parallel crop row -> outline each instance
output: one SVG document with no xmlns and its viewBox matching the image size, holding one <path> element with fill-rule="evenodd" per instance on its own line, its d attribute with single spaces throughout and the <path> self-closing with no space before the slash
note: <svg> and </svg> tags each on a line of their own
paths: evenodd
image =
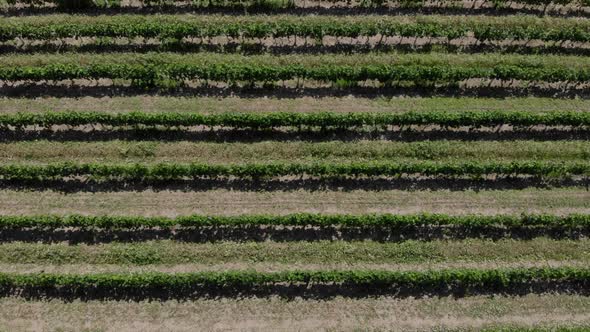
<svg viewBox="0 0 590 332">
<path fill-rule="evenodd" d="M 459 19 L 442 16 L 414 18 L 386 18 L 362 17 L 358 18 L 318 17 L 291 18 L 287 16 L 242 18 L 237 19 L 197 17 L 180 19 L 168 16 L 154 18 L 150 16 L 107 16 L 93 19 L 68 21 L 58 18 L 54 21 L 48 19 L 38 22 L 27 20 L 12 20 L 0 25 L 0 42 L 21 38 L 40 40 L 50 40 L 58 38 L 101 37 L 122 37 L 131 38 L 140 37 L 178 40 L 185 37 L 208 37 L 225 36 L 233 38 L 244 37 L 248 38 L 283 37 L 297 36 L 315 38 L 319 43 L 324 36 L 350 37 L 381 36 L 424 37 L 434 37 L 452 39 L 472 37 L 479 41 L 496 40 L 529 40 L 590 42 L 590 23 L 560 19 L 531 19 L 520 21 L 513 18 L 489 19 L 482 17 L 475 19 Z"/>
<path fill-rule="evenodd" d="M 565 216 L 525 214 L 519 216 L 509 215 L 501 215 L 491 216 L 477 215 L 455 216 L 439 214 L 396 215 L 388 214 L 348 215 L 328 215 L 303 213 L 288 215 L 253 215 L 231 216 L 211 216 L 195 215 L 172 218 L 162 217 L 118 216 L 93 216 L 71 215 L 67 216 L 49 215 L 25 216 L 0 216 L 0 228 L 8 229 L 29 228 L 42 228 L 46 229 L 71 227 L 108 229 L 156 227 L 160 228 L 183 227 L 260 226 L 308 226 L 377 227 L 399 228 L 406 227 L 438 227 L 442 226 L 461 227 L 541 227 L 566 229 L 571 228 L 590 228 L 590 215 L 578 215 L 574 214 Z"/>
<path fill-rule="evenodd" d="M 251 9 L 273 10 L 293 8 L 301 6 L 292 0 L 277 1 L 267 0 L 198 0 L 186 1 L 164 0 L 141 0 L 137 2 L 145 7 L 190 6 L 196 8 Z M 402 8 L 445 7 L 449 7 L 454 8 L 463 6 L 463 1 L 451 0 L 440 0 L 431 2 L 423 0 L 358 0 L 354 1 L 332 0 L 317 0 L 319 6 L 320 4 L 345 2 L 350 5 L 363 8 L 376 8 L 392 6 Z M 118 8 L 123 6 L 120 0 L 82 0 L 78 1 L 66 0 L 4 0 L 7 5 L 17 5 L 40 6 L 48 4 L 54 4 L 61 8 L 70 9 L 99 8 Z M 494 8 L 503 8 L 507 6 L 511 3 L 537 6 L 541 5 L 545 6 L 552 5 L 567 5 L 576 7 L 585 6 L 590 6 L 588 0 L 488 0 L 483 2 L 483 6 L 488 6 Z"/>
<path fill-rule="evenodd" d="M 183 164 L 165 163 L 152 165 L 138 164 L 87 164 L 61 163 L 42 165 L 0 165 L 0 179 L 16 181 L 39 180 L 52 180 L 70 177 L 84 176 L 98 180 L 111 179 L 133 181 L 183 180 L 189 178 L 250 177 L 255 178 L 290 176 L 343 177 L 370 176 L 382 176 L 393 177 L 405 175 L 440 176 L 446 177 L 463 176 L 479 177 L 487 175 L 514 176 L 524 175 L 535 176 L 564 177 L 575 175 L 590 176 L 590 163 L 560 163 L 526 162 L 497 163 L 493 162 L 449 163 L 422 162 L 410 163 L 391 163 L 356 163 L 342 164 L 322 163 L 308 164 L 286 163 L 221 165 L 203 164 Z"/>
<path fill-rule="evenodd" d="M 144 298 L 163 297 L 192 298 L 215 294 L 270 295 L 287 287 L 326 285 L 342 290 L 350 290 L 366 292 L 407 294 L 424 293 L 444 294 L 451 292 L 460 292 L 466 294 L 486 292 L 572 291 L 577 292 L 586 290 L 590 283 L 590 268 L 532 268 L 485 270 L 471 269 L 453 269 L 436 271 L 414 272 L 374 271 L 369 270 L 349 271 L 307 271 L 263 272 L 241 271 L 190 273 L 182 274 L 147 273 L 129 274 L 33 274 L 21 275 L 4 273 L 0 274 L 0 294 L 5 295 L 19 294 L 27 296 L 70 297 Z"/>
<path fill-rule="evenodd" d="M 385 84 L 397 82 L 413 82 L 417 85 L 426 84 L 430 82 L 455 83 L 469 79 L 488 79 L 556 82 L 590 82 L 590 68 L 579 69 L 558 67 L 532 67 L 509 65 L 500 65 L 492 68 L 475 66 L 467 67 L 448 65 L 361 65 L 357 66 L 321 65 L 312 68 L 300 65 L 266 66 L 231 64 L 221 64 L 199 65 L 176 63 L 155 65 L 109 64 L 78 65 L 70 64 L 51 64 L 43 66 L 20 66 L 14 67 L 0 66 L 0 80 L 14 81 L 25 80 L 34 80 L 102 79 L 100 78 L 131 80 L 137 84 L 148 86 L 157 86 L 158 82 L 169 80 L 180 81 L 196 79 L 227 82 L 245 81 L 252 82 L 274 82 L 299 78 L 331 82 L 336 82 L 340 80 L 353 81 L 374 80 Z"/>
<path fill-rule="evenodd" d="M 144 7 L 189 6 L 195 8 L 212 8 L 235 9 L 281 9 L 294 8 L 294 2 L 290 0 L 281 1 L 271 0 L 247 0 L 243 1 L 237 0 L 196 0 L 186 1 L 164 0 L 140 0 L 135 3 Z M 52 4 L 60 8 L 67 9 L 116 8 L 127 7 L 119 0 L 4 0 L 4 3 L 9 6 L 21 5 L 33 7 L 41 7 Z"/>
<path fill-rule="evenodd" d="M 49 127 L 55 125 L 79 126 L 97 124 L 116 127 L 125 126 L 163 126 L 167 127 L 182 126 L 218 126 L 242 129 L 247 128 L 264 129 L 282 127 L 296 127 L 349 128 L 368 126 L 436 125 L 454 128 L 466 126 L 474 128 L 487 126 L 510 125 L 517 127 L 524 127 L 537 125 L 583 127 L 590 126 L 590 112 L 561 111 L 545 112 L 513 111 L 509 112 L 497 111 L 474 111 L 452 112 L 427 111 L 422 112 L 384 113 L 337 113 L 329 112 L 307 113 L 280 112 L 266 113 L 232 113 L 208 114 L 181 112 L 147 113 L 140 112 L 118 113 L 94 112 L 68 112 L 24 113 L 0 114 L 0 128 L 11 126 L 18 128 L 29 126 Z"/>
</svg>

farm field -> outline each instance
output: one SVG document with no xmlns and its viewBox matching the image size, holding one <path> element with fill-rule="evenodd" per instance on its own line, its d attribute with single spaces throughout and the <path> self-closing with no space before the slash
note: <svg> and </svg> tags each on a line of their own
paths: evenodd
<svg viewBox="0 0 590 332">
<path fill-rule="evenodd" d="M 226 331 L 358 331 L 590 331 L 590 2 L 575 0 L 454 1 L 226 0 L 163 1 L 125 0 L 0 0 L 0 331 Z"/>
</svg>

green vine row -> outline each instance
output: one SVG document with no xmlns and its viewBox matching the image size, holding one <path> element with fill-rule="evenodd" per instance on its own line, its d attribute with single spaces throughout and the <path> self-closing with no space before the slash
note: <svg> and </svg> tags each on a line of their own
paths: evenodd
<svg viewBox="0 0 590 332">
<path fill-rule="evenodd" d="M 176 180 L 203 178 L 235 177 L 242 178 L 263 178 L 289 176 L 342 177 L 377 176 L 397 177 L 404 175 L 414 175 L 446 177 L 469 176 L 475 178 L 488 175 L 525 176 L 545 176 L 553 178 L 568 177 L 575 175 L 584 176 L 590 175 L 590 163 L 553 163 L 532 161 L 507 163 L 485 162 L 448 163 L 424 162 L 402 163 L 382 162 L 338 164 L 328 163 L 303 164 L 293 163 L 242 164 L 222 165 L 192 163 L 188 164 L 164 163 L 149 165 L 144 164 L 60 163 L 42 165 L 0 164 L 0 179 L 13 181 L 52 180 L 83 176 L 98 180 L 145 181 Z"/>
<path fill-rule="evenodd" d="M 590 284 L 590 269 L 584 268 L 562 267 L 560 268 L 523 268 L 486 270 L 482 269 L 453 269 L 417 272 L 411 271 L 386 271 L 364 270 L 342 271 L 295 271 L 273 272 L 237 271 L 166 274 L 162 273 L 106 274 L 50 274 L 46 273 L 22 274 L 0 273 L 0 292 L 3 296 L 35 294 L 51 297 L 56 296 L 84 297 L 95 296 L 117 297 L 138 296 L 144 298 L 163 295 L 184 298 L 205 296 L 211 292 L 225 294 L 244 293 L 255 293 L 264 289 L 272 294 L 272 286 L 281 284 L 285 287 L 291 287 L 321 285 L 340 285 L 348 288 L 378 291 L 397 291 L 402 290 L 406 293 L 429 293 L 438 294 L 455 290 L 467 294 L 482 292 L 503 292 L 543 285 L 545 291 L 557 291 L 568 286 L 573 288 L 565 291 L 582 291 Z"/>
<path fill-rule="evenodd" d="M 298 37 L 307 37 L 317 39 L 319 44 L 324 36 L 349 37 L 353 38 L 371 36 L 429 37 L 452 39 L 472 37 L 481 42 L 491 40 L 530 40 L 590 42 L 590 23 L 557 18 L 549 19 L 538 18 L 517 20 L 512 17 L 493 19 L 483 17 L 475 19 L 466 18 L 461 20 L 453 17 L 441 16 L 411 18 L 399 17 L 374 18 L 369 16 L 354 18 L 311 16 L 301 18 L 285 16 L 251 17 L 230 19 L 214 16 L 210 17 L 178 18 L 171 16 L 128 16 L 122 15 L 70 20 L 59 18 L 54 20 L 46 19 L 38 22 L 28 19 L 12 19 L 0 24 L 0 41 L 7 41 L 19 38 L 39 40 L 52 40 L 58 38 L 98 37 L 157 38 L 170 42 L 187 37 L 207 38 L 221 36 L 233 38 Z"/>
<path fill-rule="evenodd" d="M 516 127 L 545 126 L 567 126 L 576 128 L 590 126 L 590 112 L 561 111 L 545 112 L 523 111 L 463 111 L 459 112 L 441 111 L 374 113 L 353 112 L 349 113 L 325 112 L 304 113 L 288 112 L 256 113 L 230 113 L 208 114 L 189 112 L 170 112 L 152 113 L 136 112 L 122 113 L 65 111 L 61 112 L 24 113 L 0 114 L 0 128 L 7 129 L 11 126 L 18 129 L 28 126 L 36 126 L 46 128 L 56 125 L 79 126 L 96 124 L 115 127 L 134 126 L 161 126 L 165 127 L 190 126 L 229 127 L 237 129 L 267 129 L 285 127 L 353 128 L 367 126 L 398 126 L 421 125 L 436 125 L 446 128 L 468 127 L 473 128 L 509 125 Z"/>
<path fill-rule="evenodd" d="M 287 215 L 256 215 L 222 216 L 192 215 L 173 218 L 161 217 L 125 216 L 94 216 L 72 215 L 63 216 L 51 215 L 16 216 L 0 215 L 0 228 L 8 229 L 31 228 L 53 229 L 73 227 L 78 228 L 123 229 L 193 227 L 231 227 L 254 226 L 306 226 L 329 227 L 377 227 L 392 228 L 415 227 L 505 227 L 509 228 L 530 227 L 573 229 L 590 227 L 590 215 L 584 214 L 574 214 L 562 216 L 554 215 L 525 214 L 519 215 L 463 215 L 427 214 L 404 215 L 384 214 L 350 215 L 333 215 L 302 213 Z"/>
<path fill-rule="evenodd" d="M 140 0 L 141 7 L 156 7 L 189 6 L 196 9 L 223 9 L 242 10 L 247 9 L 270 10 L 301 8 L 292 0 L 198 0 L 186 1 L 164 0 Z M 441 0 L 430 2 L 423 0 L 322 0 L 317 3 L 335 3 L 344 2 L 349 6 L 363 8 L 386 8 L 392 6 L 404 9 L 439 8 L 459 8 L 463 7 L 463 2 L 455 0 Z M 4 4 L 9 6 L 22 5 L 34 7 L 42 7 L 48 4 L 54 4 L 59 8 L 70 9 L 113 8 L 125 7 L 119 0 L 3 0 Z M 482 5 L 496 9 L 506 8 L 511 3 L 535 6 L 545 6 L 554 5 L 571 6 L 575 8 L 590 6 L 589 0 L 488 0 Z"/>
<path fill-rule="evenodd" d="M 167 81 L 203 80 L 208 81 L 218 81 L 232 83 L 240 81 L 251 82 L 275 82 L 294 79 L 305 79 L 332 82 L 346 81 L 353 82 L 372 80 L 388 85 L 398 82 L 412 82 L 419 86 L 434 83 L 456 83 L 469 79 L 487 79 L 555 82 L 590 82 L 590 68 L 582 68 L 578 69 L 562 67 L 502 65 L 491 67 L 440 65 L 319 65 L 315 67 L 294 64 L 289 65 L 207 64 L 193 64 L 171 63 L 138 65 L 134 64 L 112 64 L 77 65 L 73 64 L 50 64 L 42 66 L 0 66 L 0 80 L 13 81 L 27 80 L 34 81 L 47 80 L 52 81 L 78 79 L 115 79 L 130 80 L 135 84 L 146 87 L 159 86 Z"/>
</svg>

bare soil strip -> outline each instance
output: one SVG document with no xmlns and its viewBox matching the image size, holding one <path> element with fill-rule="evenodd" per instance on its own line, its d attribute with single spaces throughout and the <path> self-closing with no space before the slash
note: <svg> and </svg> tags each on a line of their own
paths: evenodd
<svg viewBox="0 0 590 332">
<path fill-rule="evenodd" d="M 335 191 L 308 191 L 304 190 L 284 191 L 241 191 L 220 189 L 204 191 L 152 191 L 85 192 L 67 193 L 49 190 L 29 191 L 0 190 L 0 213 L 12 215 L 27 214 L 69 214 L 73 213 L 95 215 L 105 214 L 112 215 L 174 216 L 192 214 L 238 215 L 243 214 L 283 214 L 303 212 L 330 213 L 417 213 L 422 212 L 456 214 L 518 214 L 523 212 L 563 214 L 576 213 L 590 213 L 590 192 L 584 189 L 572 188 L 556 188 L 552 190 L 530 188 L 518 190 L 486 190 L 480 191 L 418 190 L 414 191 L 398 190 L 371 191 L 367 190 Z"/>
<path fill-rule="evenodd" d="M 430 329 L 463 329 L 467 331 L 503 326 L 520 327 L 547 327 L 582 326 L 590 324 L 590 298 L 576 295 L 555 295 L 548 294 L 513 297 L 497 296 L 478 296 L 455 299 L 451 297 L 414 299 L 376 298 L 355 299 L 337 298 L 329 301 L 296 299 L 288 301 L 277 298 L 226 300 L 169 301 L 165 302 L 80 301 L 66 302 L 57 300 L 45 301 L 29 301 L 13 298 L 0 299 L 0 328 L 12 331 L 48 330 L 77 331 L 81 328 L 100 331 L 194 331 L 195 326 L 205 326 L 214 331 L 241 330 L 272 331 L 290 331 L 295 324 L 300 331 L 335 330 L 365 330 L 410 331 Z"/>
</svg>

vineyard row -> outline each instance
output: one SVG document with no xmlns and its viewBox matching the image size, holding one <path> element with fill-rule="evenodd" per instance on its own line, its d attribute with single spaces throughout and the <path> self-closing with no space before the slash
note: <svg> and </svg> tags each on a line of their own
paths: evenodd
<svg viewBox="0 0 590 332">
<path fill-rule="evenodd" d="M 413 82 L 417 85 L 427 85 L 432 82 L 443 83 L 456 83 L 469 79 L 486 79 L 552 82 L 573 82 L 578 83 L 590 81 L 590 68 L 568 68 L 559 66 L 531 66 L 499 65 L 495 67 L 481 67 L 475 66 L 465 67 L 450 65 L 322 65 L 311 67 L 296 64 L 275 66 L 269 65 L 211 64 L 186 64 L 178 63 L 137 65 L 120 63 L 83 65 L 67 64 L 50 64 L 42 66 L 0 66 L 0 80 L 11 81 L 27 80 L 32 81 L 46 80 L 99 79 L 103 78 L 129 80 L 140 86 L 158 86 L 168 81 L 207 80 L 234 83 L 239 81 L 254 82 L 277 82 L 282 80 L 305 79 L 329 82 L 346 81 L 350 82 L 369 81 L 378 81 L 386 85 L 398 82 Z"/>
<path fill-rule="evenodd" d="M 429 37 L 453 39 L 471 37 L 481 42 L 492 40 L 530 40 L 590 42 L 590 22 L 559 19 L 533 19 L 518 21 L 511 17 L 490 19 L 483 17 L 459 20 L 451 17 L 437 16 L 432 18 L 422 17 L 413 19 L 392 17 L 386 18 L 362 17 L 358 18 L 318 17 L 310 16 L 301 18 L 288 16 L 243 18 L 231 20 L 217 17 L 208 18 L 208 16 L 178 19 L 168 16 L 163 17 L 142 16 L 107 16 L 89 19 L 65 21 L 60 19 L 37 22 L 28 19 L 21 21 L 15 18 L 0 25 L 0 41 L 8 41 L 20 38 L 38 40 L 50 40 L 59 38 L 99 37 L 158 38 L 168 42 L 185 38 L 206 38 L 224 36 L 231 38 L 304 37 L 313 38 L 315 43 L 321 43 L 324 36 L 345 37 L 355 38 L 372 36 Z"/>
<path fill-rule="evenodd" d="M 156 7 L 187 6 L 197 9 L 201 8 L 206 9 L 228 9 L 241 10 L 245 9 L 266 10 L 271 10 L 301 8 L 301 4 L 293 0 L 284 0 L 280 1 L 272 0 L 195 0 L 189 1 L 167 0 L 139 0 L 136 5 L 144 7 Z M 413 9 L 428 8 L 462 8 L 464 5 L 463 1 L 453 0 L 439 0 L 433 1 L 415 0 L 316 0 L 317 7 L 327 4 L 346 3 L 349 7 L 372 8 L 385 8 L 389 7 Z M 84 0 L 80 1 L 64 0 L 4 0 L 5 5 L 12 6 L 19 5 L 23 6 L 40 7 L 52 4 L 60 8 L 69 9 L 112 8 L 119 8 L 129 6 L 124 4 L 119 0 Z M 513 4 L 533 6 L 568 6 L 579 8 L 590 6 L 590 2 L 586 0 L 485 0 L 481 5 L 487 8 L 493 8 L 500 9 L 505 8 Z M 303 3 L 303 7 L 313 6 L 314 2 L 309 0 L 310 5 Z"/>
<path fill-rule="evenodd" d="M 453 269 L 417 272 L 411 271 L 404 272 L 369 270 L 345 271 L 301 271 L 267 272 L 242 271 L 208 272 L 169 274 L 161 273 L 109 274 L 20 274 L 0 273 L 0 292 L 1 296 L 19 295 L 23 296 L 72 297 L 142 298 L 163 297 L 189 298 L 223 294 L 228 295 L 272 295 L 284 288 L 308 288 L 312 286 L 330 286 L 346 295 L 346 290 L 371 293 L 432 294 L 443 294 L 451 292 L 459 292 L 464 295 L 475 294 L 481 292 L 509 292 L 555 291 L 578 292 L 586 290 L 590 282 L 590 269 L 582 268 L 563 267 L 553 268 L 471 269 Z M 328 291 L 326 287 L 319 287 L 318 291 Z"/>
<path fill-rule="evenodd" d="M 221 165 L 192 163 L 188 164 L 164 163 L 150 165 L 142 164 L 111 164 L 91 163 L 87 164 L 61 163 L 42 165 L 32 165 L 8 164 L 0 165 L 0 179 L 14 181 L 51 180 L 83 176 L 98 180 L 154 181 L 205 178 L 242 177 L 257 178 L 288 176 L 340 177 L 375 176 L 397 177 L 405 175 L 438 176 L 443 177 L 470 176 L 477 179 L 482 176 L 490 175 L 513 176 L 525 175 L 530 176 L 546 176 L 552 178 L 567 177 L 575 175 L 590 176 L 590 163 L 554 163 L 530 161 L 505 163 L 487 162 L 447 163 L 425 162 L 399 163 L 386 162 L 341 164 L 327 163 L 304 164 L 294 163 L 240 164 Z"/>
<path fill-rule="evenodd" d="M 288 127 L 353 128 L 367 126 L 390 126 L 435 125 L 447 128 L 469 127 L 473 128 L 509 125 L 516 127 L 543 126 L 556 126 L 585 127 L 590 126 L 590 112 L 562 111 L 545 112 L 523 111 L 463 111 L 459 112 L 439 111 L 376 113 L 347 113 L 325 112 L 303 113 L 290 112 L 205 114 L 190 112 L 173 112 L 151 113 L 136 112 L 122 113 L 64 111 L 58 112 L 0 114 L 0 128 L 7 129 L 12 126 L 18 129 L 28 126 L 34 126 L 46 128 L 56 125 L 78 126 L 91 125 L 98 125 L 118 127 L 131 126 L 162 126 L 166 127 L 187 126 L 231 127 L 237 129 L 264 129 Z"/>
<path fill-rule="evenodd" d="M 464 215 L 425 214 L 405 215 L 383 214 L 351 215 L 330 215 L 301 213 L 288 215 L 256 215 L 222 216 L 191 215 L 173 218 L 161 217 L 123 216 L 94 216 L 72 215 L 65 216 L 51 215 L 19 216 L 0 215 L 0 229 L 38 228 L 49 229 L 74 227 L 81 228 L 120 229 L 195 227 L 289 226 L 346 227 L 383 227 L 392 228 L 415 227 L 508 227 L 538 227 L 560 229 L 590 228 L 590 215 L 574 214 L 564 216 L 552 215 L 525 214 L 519 215 L 496 215 L 492 216 L 478 215 Z"/>
</svg>

